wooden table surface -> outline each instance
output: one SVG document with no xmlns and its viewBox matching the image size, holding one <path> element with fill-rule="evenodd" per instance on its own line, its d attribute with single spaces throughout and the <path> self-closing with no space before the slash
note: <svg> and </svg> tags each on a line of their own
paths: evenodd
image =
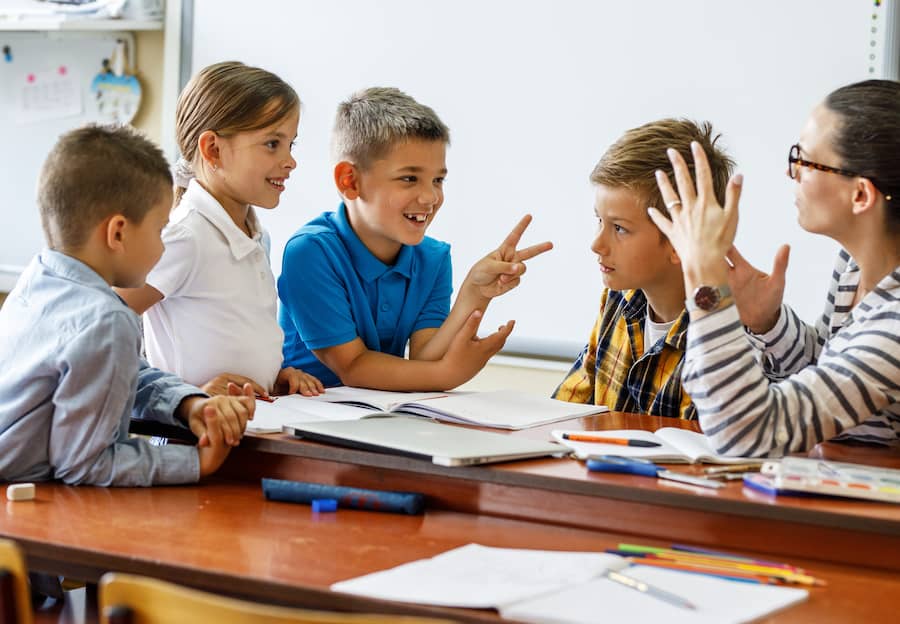
<svg viewBox="0 0 900 624">
<path fill-rule="evenodd" d="M 248 435 L 226 463 L 220 474 L 233 479 L 281 478 L 377 489 L 422 492 L 432 508 L 544 522 L 554 525 L 627 533 L 673 542 L 684 541 L 726 548 L 742 548 L 775 554 L 878 567 L 900 572 L 900 505 L 886 503 L 825 497 L 775 497 L 750 490 L 735 480 L 719 491 L 631 475 L 587 472 L 583 464 L 571 459 L 549 458 L 473 467 L 440 467 L 424 460 L 307 442 L 285 434 Z M 508 434 L 546 439 L 553 428 L 596 430 L 623 429 L 656 429 L 665 425 L 695 429 L 697 423 L 622 413 L 609 413 Z M 830 443 L 817 447 L 819 456 L 849 460 L 854 452 L 870 462 L 889 466 L 899 457 L 896 449 L 863 449 Z M 672 465 L 671 470 L 702 475 L 702 466 Z"/>
<path fill-rule="evenodd" d="M 334 582 L 433 555 L 472 542 L 501 547 L 594 551 L 613 547 L 621 541 L 634 541 L 630 535 L 431 509 L 422 517 L 342 509 L 333 514 L 312 514 L 308 506 L 266 501 L 258 484 L 215 480 L 199 486 L 123 489 L 39 484 L 36 501 L 8 503 L 0 517 L 0 534 L 16 540 L 26 553 L 29 566 L 95 582 L 108 569 L 149 575 L 200 588 L 273 603 L 342 610 L 442 615 L 473 622 L 498 621 L 493 611 L 436 608 L 379 601 L 336 594 L 327 589 Z M 887 622 L 896 616 L 895 596 L 900 595 L 900 575 L 885 571 L 795 558 L 789 561 L 828 581 L 826 587 L 811 588 L 809 601 L 763 620 L 770 623 Z M 647 544 L 665 545 L 657 540 L 641 540 Z"/>
</svg>

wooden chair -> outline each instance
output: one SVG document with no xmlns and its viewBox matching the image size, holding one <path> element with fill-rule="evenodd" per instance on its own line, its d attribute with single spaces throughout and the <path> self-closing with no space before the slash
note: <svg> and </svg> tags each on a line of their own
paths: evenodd
<svg viewBox="0 0 900 624">
<path fill-rule="evenodd" d="M 219 596 L 151 578 L 119 573 L 106 573 L 100 581 L 98 599 L 101 624 L 168 624 L 189 621 L 195 624 L 443 624 L 449 624 L 448 620 L 390 615 L 372 615 L 329 612 L 272 606 Z"/>
<path fill-rule="evenodd" d="M 27 569 L 21 552 L 14 542 L 0 539 L 0 624 L 33 624 L 33 619 L 28 581 Z"/>
</svg>

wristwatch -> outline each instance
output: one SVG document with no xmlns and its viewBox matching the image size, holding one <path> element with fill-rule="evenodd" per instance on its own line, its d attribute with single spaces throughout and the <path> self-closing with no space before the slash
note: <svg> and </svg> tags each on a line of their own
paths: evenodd
<svg viewBox="0 0 900 624">
<path fill-rule="evenodd" d="M 732 295 L 731 288 L 727 285 L 713 286 L 701 285 L 695 289 L 692 295 L 686 299 L 685 305 L 688 312 L 692 312 L 697 310 L 709 312 L 719 308 L 723 302 Z"/>
</svg>

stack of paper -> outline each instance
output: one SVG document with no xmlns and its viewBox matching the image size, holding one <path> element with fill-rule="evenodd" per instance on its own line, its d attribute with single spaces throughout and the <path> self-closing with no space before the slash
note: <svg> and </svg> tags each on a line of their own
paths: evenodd
<svg viewBox="0 0 900 624">
<path fill-rule="evenodd" d="M 444 606 L 497 609 L 503 617 L 534 623 L 594 624 L 599 621 L 656 624 L 723 624 L 748 622 L 806 599 L 808 591 L 801 589 L 734 582 L 699 575 L 642 566 L 631 566 L 622 558 L 611 554 L 492 548 L 473 543 L 433 557 L 334 584 L 332 590 L 381 599 Z M 679 607 L 604 578 L 605 573 L 611 569 L 624 571 L 627 575 L 684 598 L 695 605 L 695 610 Z"/>
</svg>

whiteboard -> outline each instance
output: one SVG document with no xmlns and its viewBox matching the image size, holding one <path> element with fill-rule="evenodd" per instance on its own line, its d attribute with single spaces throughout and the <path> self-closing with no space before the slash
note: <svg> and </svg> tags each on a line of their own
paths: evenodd
<svg viewBox="0 0 900 624">
<path fill-rule="evenodd" d="M 35 198 L 39 171 L 50 149 L 62 133 L 88 122 L 100 119 L 98 104 L 90 89 L 92 80 L 101 71 L 103 59 L 110 57 L 117 39 L 125 37 L 134 45 L 130 34 L 111 32 L 73 33 L 10 32 L 0 30 L 0 48 L 9 46 L 11 59 L 7 60 L 0 54 L 0 208 L 5 219 L 0 231 L 0 291 L 10 290 L 23 266 L 45 245 Z M 70 86 L 73 93 L 63 92 Z"/>
<path fill-rule="evenodd" d="M 750 260 L 767 270 L 780 243 L 792 244 L 786 299 L 809 321 L 820 313 L 836 247 L 830 241 L 804 233 L 797 224 L 791 182 L 785 175 L 787 153 L 811 108 L 834 87 L 881 73 L 871 68 L 877 51 L 873 3 L 841 0 L 759 0 L 737 3 L 718 0 L 597 1 L 460 0 L 439 3 L 408 0 L 276 1 L 196 0 L 194 4 L 192 66 L 195 71 L 213 62 L 236 59 L 274 71 L 296 87 L 304 103 L 295 155 L 299 163 L 278 208 L 260 216 L 273 237 L 272 260 L 276 275 L 280 272 L 281 250 L 292 232 L 322 211 L 335 209 L 339 200 L 332 181 L 328 144 L 336 104 L 355 90 L 372 85 L 396 86 L 434 108 L 451 129 L 445 202 L 428 233 L 453 245 L 454 287 L 458 287 L 472 263 L 496 246 L 524 212 L 535 215 L 526 243 L 552 239 L 557 249 L 531 262 L 521 287 L 492 303 L 483 326 L 486 331 L 513 317 L 518 322 L 507 351 L 573 358 L 585 343 L 597 313 L 602 281 L 590 245 L 595 226 L 589 173 L 608 145 L 627 129 L 667 115 L 712 120 L 746 178 L 737 243 Z"/>
</svg>

